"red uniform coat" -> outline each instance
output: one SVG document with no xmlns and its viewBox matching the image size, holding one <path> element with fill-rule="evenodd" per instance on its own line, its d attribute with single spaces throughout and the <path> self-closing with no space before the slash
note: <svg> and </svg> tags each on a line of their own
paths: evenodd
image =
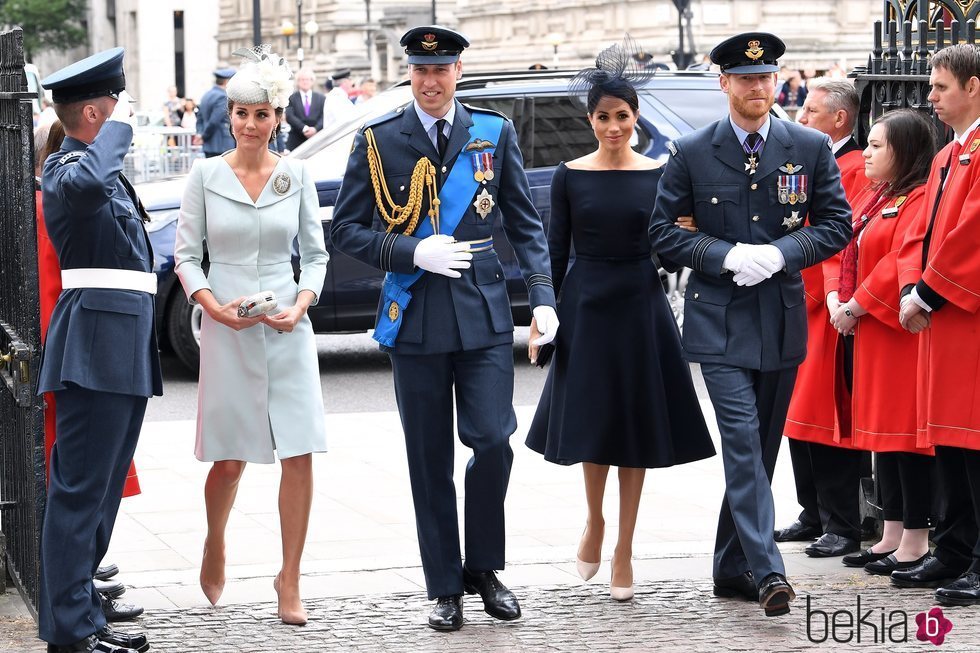
<svg viewBox="0 0 980 653">
<path fill-rule="evenodd" d="M 948 301 L 945 305 L 932 313 L 930 327 L 920 334 L 917 433 L 920 445 L 940 445 L 980 450 L 980 293 L 980 127 L 967 136 L 961 157 L 951 158 L 953 143 L 949 144 L 935 157 L 925 191 L 927 201 L 908 234 L 899 254 L 898 288 L 921 281 Z M 948 165 L 949 171 L 935 220 L 928 251 L 927 265 L 922 270 L 922 244 L 940 184 L 941 169 Z"/>
<path fill-rule="evenodd" d="M 910 227 L 926 205 L 924 185 L 907 194 L 904 201 L 892 200 L 869 219 L 860 236 L 858 249 L 857 284 L 853 299 L 869 312 L 859 319 L 855 330 L 852 391 L 851 401 L 852 441 L 855 446 L 878 452 L 902 451 L 923 454 L 933 454 L 932 448 L 918 448 L 916 441 L 916 390 L 918 337 L 902 328 L 898 319 L 900 303 L 897 260 L 898 252 Z"/>
<path fill-rule="evenodd" d="M 829 284 L 836 290 L 836 277 L 832 279 L 825 278 L 824 265 L 814 265 L 802 271 L 807 312 L 807 357 L 799 368 L 784 430 L 786 436 L 795 439 L 848 448 L 853 448 L 846 439 L 842 442 L 837 434 L 835 405 L 833 392 L 835 371 L 834 362 L 838 334 L 829 323 L 829 315 L 826 309 L 826 288 Z M 839 150 L 836 157 L 847 199 L 853 208 L 857 197 L 868 183 L 864 173 L 864 161 L 861 149 L 853 140 Z"/>
<path fill-rule="evenodd" d="M 51 316 L 62 289 L 59 260 L 55 249 L 48 236 L 45 224 L 40 190 L 36 190 L 36 224 L 38 255 L 40 323 L 42 346 L 45 340 Z M 56 438 L 56 410 L 54 393 L 49 392 L 44 394 L 45 406 L 45 459 L 46 469 L 49 468 L 51 451 Z M 136 495 L 141 492 L 135 467 L 132 462 L 123 491 L 123 497 Z"/>
</svg>

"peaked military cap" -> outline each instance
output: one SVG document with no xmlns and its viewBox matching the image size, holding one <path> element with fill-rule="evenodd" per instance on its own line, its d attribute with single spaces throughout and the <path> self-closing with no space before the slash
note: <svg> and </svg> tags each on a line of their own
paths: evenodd
<svg viewBox="0 0 980 653">
<path fill-rule="evenodd" d="M 214 71 L 213 74 L 217 79 L 229 79 L 235 75 L 237 71 L 233 68 L 221 68 Z"/>
<path fill-rule="evenodd" d="M 406 32 L 401 38 L 400 43 L 405 49 L 409 64 L 443 64 L 454 63 L 459 60 L 460 54 L 469 44 L 468 39 L 460 33 L 450 29 L 436 25 L 415 27 Z"/>
<path fill-rule="evenodd" d="M 45 89 L 51 91 L 53 101 L 56 105 L 100 97 L 110 97 L 118 99 L 118 94 L 125 90 L 125 77 L 123 67 L 124 50 L 121 46 L 97 53 L 61 69 L 45 78 L 41 83 Z"/>
<path fill-rule="evenodd" d="M 710 53 L 712 63 L 719 65 L 722 73 L 737 74 L 752 74 L 778 72 L 779 68 L 777 59 L 785 52 L 785 43 L 773 34 L 762 32 L 749 32 L 734 36 L 717 45 Z"/>
<path fill-rule="evenodd" d="M 331 77 L 332 80 L 337 81 L 350 77 L 351 73 L 350 69 L 341 69 L 332 74 Z"/>
</svg>

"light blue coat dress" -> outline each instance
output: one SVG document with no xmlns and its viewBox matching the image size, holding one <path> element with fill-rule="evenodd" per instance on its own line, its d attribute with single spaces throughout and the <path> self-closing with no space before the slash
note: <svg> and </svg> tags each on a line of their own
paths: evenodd
<svg viewBox="0 0 980 653">
<path fill-rule="evenodd" d="M 190 303 L 193 294 L 207 287 L 221 304 L 262 291 L 274 291 L 280 307 L 293 306 L 299 290 L 309 290 L 319 296 L 324 282 L 328 255 L 325 249 L 314 182 L 301 162 L 281 158 L 257 202 L 253 202 L 223 156 L 197 161 L 190 174 L 182 203 L 175 244 L 175 268 Z M 203 314 L 197 426 L 196 456 L 200 461 L 233 460 L 268 463 L 284 458 L 326 450 L 324 415 L 315 339 L 310 320 L 306 315 L 291 333 L 281 334 L 263 323 L 237 332 Z M 291 256 L 293 240 L 298 239 L 301 272 L 298 284 L 294 279 Z M 275 188 L 273 182 L 285 174 L 289 180 L 289 189 Z M 206 244 L 209 266 L 206 274 L 201 266 Z"/>
</svg>

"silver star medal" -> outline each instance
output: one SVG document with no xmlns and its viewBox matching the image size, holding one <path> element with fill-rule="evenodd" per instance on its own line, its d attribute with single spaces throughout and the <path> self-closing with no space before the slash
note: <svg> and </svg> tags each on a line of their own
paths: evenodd
<svg viewBox="0 0 980 653">
<path fill-rule="evenodd" d="M 788 231 L 797 228 L 802 221 L 802 219 L 799 215 L 799 211 L 795 210 L 792 211 L 790 216 L 785 217 L 782 224 L 786 229 Z"/>
<path fill-rule="evenodd" d="M 473 205 L 480 217 L 484 220 L 489 215 L 495 205 L 495 203 L 491 195 L 486 188 L 483 188 L 481 193 L 476 198 Z"/>
</svg>

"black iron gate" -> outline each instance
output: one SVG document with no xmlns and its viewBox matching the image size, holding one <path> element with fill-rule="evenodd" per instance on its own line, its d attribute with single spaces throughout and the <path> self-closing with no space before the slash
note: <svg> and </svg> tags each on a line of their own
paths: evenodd
<svg viewBox="0 0 980 653">
<path fill-rule="evenodd" d="M 33 168 L 33 114 L 24 69 L 23 34 L 20 28 L 0 34 L 0 163 L 3 167 L 0 177 L 0 362 L 0 523 L 5 543 L 2 549 L 9 572 L 31 610 L 36 612 L 38 594 L 39 538 L 45 499 L 45 482 L 42 401 L 34 392 L 40 350 L 39 302 Z"/>
<path fill-rule="evenodd" d="M 980 0 L 885 0 L 883 19 L 875 22 L 873 36 L 873 49 L 866 66 L 855 68 L 851 75 L 855 80 L 855 87 L 861 98 L 860 114 L 855 129 L 855 137 L 862 146 L 866 145 L 871 123 L 887 111 L 898 108 L 910 108 L 928 112 L 933 118 L 940 144 L 951 140 L 952 131 L 934 117 L 927 98 L 930 90 L 931 54 L 951 44 L 976 43 L 976 20 L 980 11 Z"/>
</svg>

